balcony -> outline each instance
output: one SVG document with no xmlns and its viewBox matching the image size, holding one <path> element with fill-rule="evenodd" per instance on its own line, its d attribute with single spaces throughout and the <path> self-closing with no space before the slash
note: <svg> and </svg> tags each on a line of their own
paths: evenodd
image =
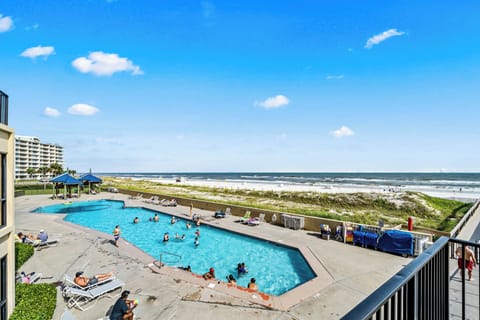
<svg viewBox="0 0 480 320">
<path fill-rule="evenodd" d="M 429 248 L 384 284 L 342 318 L 343 320 L 392 319 L 479 319 L 480 295 L 479 274 L 478 267 L 474 270 L 473 281 L 466 280 L 468 272 L 461 272 L 458 267 L 455 253 L 459 246 L 463 252 L 467 246 L 471 247 L 478 262 L 480 244 L 452 238 L 442 237 Z"/>
<path fill-rule="evenodd" d="M 3 125 L 8 125 L 8 95 L 4 93 L 4 92 L 0 90 L 0 123 L 5 124 Z"/>
</svg>

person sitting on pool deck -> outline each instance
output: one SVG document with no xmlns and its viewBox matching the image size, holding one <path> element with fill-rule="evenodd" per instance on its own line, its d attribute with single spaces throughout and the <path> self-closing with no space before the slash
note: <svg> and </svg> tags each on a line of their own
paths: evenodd
<svg viewBox="0 0 480 320">
<path fill-rule="evenodd" d="M 74 279 L 74 283 L 82 287 L 84 287 L 96 284 L 100 281 L 104 281 L 112 277 L 114 272 L 110 272 L 105 274 L 99 274 L 92 276 L 94 277 L 89 278 L 85 276 L 81 276 L 83 275 L 83 271 L 78 271 L 80 272 L 77 272 Z"/>
<path fill-rule="evenodd" d="M 137 217 L 135 217 L 133 221 L 134 224 L 137 224 L 139 222 L 139 218 Z"/>
<path fill-rule="evenodd" d="M 214 269 L 212 266 L 207 273 L 203 274 L 203 278 L 206 280 L 213 279 L 215 278 L 215 274 Z"/>
<path fill-rule="evenodd" d="M 228 277 L 227 275 L 227 279 L 228 283 L 236 285 L 236 280 L 231 273 Z"/>
<path fill-rule="evenodd" d="M 48 239 L 48 234 L 42 229 L 41 229 L 37 237 L 37 239 L 43 242 L 47 241 Z"/>
<path fill-rule="evenodd" d="M 176 220 L 174 216 L 172 216 L 171 219 L 171 223 L 172 225 L 176 223 Z"/>
<path fill-rule="evenodd" d="M 164 234 L 163 238 L 163 242 L 165 242 L 169 241 L 169 236 L 168 232 Z"/>
<path fill-rule="evenodd" d="M 117 300 L 112 309 L 111 313 L 109 317 L 110 320 L 133 320 L 134 318 L 133 310 L 139 305 L 137 300 L 127 300 L 130 291 L 126 290 L 121 293 L 121 297 Z"/>
<path fill-rule="evenodd" d="M 248 285 L 248 289 L 255 291 L 258 291 L 258 286 L 257 286 L 255 278 L 251 278 L 250 283 Z"/>
</svg>

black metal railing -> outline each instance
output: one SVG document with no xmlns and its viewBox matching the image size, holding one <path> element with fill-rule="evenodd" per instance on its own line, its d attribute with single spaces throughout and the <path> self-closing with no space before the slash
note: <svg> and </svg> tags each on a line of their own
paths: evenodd
<svg viewBox="0 0 480 320">
<path fill-rule="evenodd" d="M 8 125 L 8 95 L 4 93 L 4 92 L 0 90 L 0 123 L 7 125 Z"/>
<path fill-rule="evenodd" d="M 392 319 L 400 320 L 421 319 L 449 319 L 452 315 L 452 300 L 459 306 L 454 305 L 456 318 L 467 319 L 478 319 L 480 314 L 478 306 L 480 306 L 480 286 L 469 281 L 469 286 L 477 286 L 469 292 L 468 307 L 467 311 L 466 284 L 466 273 L 460 271 L 461 288 L 452 291 L 450 287 L 458 285 L 458 277 L 451 274 L 453 269 L 457 270 L 455 262 L 452 258 L 451 251 L 455 252 L 457 248 L 461 247 L 464 253 L 466 245 L 472 247 L 477 258 L 480 246 L 476 243 L 445 237 L 441 237 L 428 249 L 400 271 L 342 318 L 343 320 Z M 451 263 L 456 268 L 450 268 Z"/>
</svg>

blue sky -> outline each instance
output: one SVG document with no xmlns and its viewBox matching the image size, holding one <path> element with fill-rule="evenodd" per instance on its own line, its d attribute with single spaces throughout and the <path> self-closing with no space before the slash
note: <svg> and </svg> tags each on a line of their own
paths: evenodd
<svg viewBox="0 0 480 320">
<path fill-rule="evenodd" d="M 97 172 L 177 171 L 479 171 L 480 165 L 480 98 L 480 3 L 473 1 L 311 1 L 144 1 L 137 0 L 41 1 L 7 0 L 0 3 L 0 88 L 10 96 L 10 124 L 19 135 L 38 136 L 42 141 L 62 144 L 65 149 L 65 166 L 81 172 L 90 169 Z"/>
</svg>

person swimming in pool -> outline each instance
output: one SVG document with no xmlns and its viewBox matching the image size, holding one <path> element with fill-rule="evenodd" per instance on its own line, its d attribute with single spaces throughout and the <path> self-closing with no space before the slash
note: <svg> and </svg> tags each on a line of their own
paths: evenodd
<svg viewBox="0 0 480 320">
<path fill-rule="evenodd" d="M 191 225 L 190 222 L 186 222 L 186 227 L 187 231 L 189 229 L 191 229 Z"/>
<path fill-rule="evenodd" d="M 138 216 L 137 218 L 136 216 L 133 221 L 134 224 L 138 224 L 139 220 Z"/>
<path fill-rule="evenodd" d="M 227 279 L 228 283 L 236 285 L 237 284 L 236 280 L 232 274 L 231 273 L 228 277 L 227 275 Z"/>
<path fill-rule="evenodd" d="M 169 240 L 169 233 L 168 232 L 164 234 L 163 238 L 163 242 L 168 242 Z"/>
<path fill-rule="evenodd" d="M 156 222 L 160 221 L 159 220 L 159 217 L 157 213 L 156 212 L 153 218 L 153 221 Z"/>
<path fill-rule="evenodd" d="M 197 237 L 196 237 L 194 241 L 195 248 L 197 248 L 199 245 L 199 241 Z"/>
<path fill-rule="evenodd" d="M 171 223 L 172 225 L 176 223 L 176 220 L 174 216 L 172 216 L 171 219 Z"/>
<path fill-rule="evenodd" d="M 195 232 L 196 237 L 200 237 L 200 232 L 198 228 Z"/>
<path fill-rule="evenodd" d="M 180 237 L 178 233 L 175 234 L 175 239 L 182 240 L 186 239 L 185 238 L 185 234 L 181 234 L 183 235 L 181 236 Z"/>
</svg>

